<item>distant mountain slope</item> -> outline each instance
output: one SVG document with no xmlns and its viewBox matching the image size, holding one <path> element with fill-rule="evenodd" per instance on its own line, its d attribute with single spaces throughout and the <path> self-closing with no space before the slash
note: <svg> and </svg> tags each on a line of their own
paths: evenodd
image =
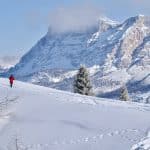
<svg viewBox="0 0 150 150">
<path fill-rule="evenodd" d="M 27 54 L 23 56 L 19 63 L 13 68 L 9 70 L 8 74 L 13 73 L 18 79 L 38 84 L 71 91 L 71 87 L 74 74 L 73 72 L 79 68 L 80 64 L 85 64 L 89 68 L 94 69 L 94 73 L 91 74 L 91 78 L 94 86 L 95 92 L 99 95 L 117 90 L 125 83 L 130 83 L 132 80 L 132 88 L 134 84 L 133 81 L 138 81 L 142 80 L 149 74 L 150 70 L 150 18 L 140 15 L 136 16 L 128 19 L 122 23 L 114 22 L 106 18 L 99 18 L 98 25 L 83 31 L 77 32 L 54 33 L 50 30 Z M 150 83 L 148 79 L 146 82 L 142 82 L 146 85 L 147 91 L 150 91 Z M 131 94 L 139 93 L 143 94 L 145 92 L 140 90 L 142 87 L 139 86 L 139 88 Z M 136 79 L 137 73 L 138 75 L 138 79 Z"/>
<path fill-rule="evenodd" d="M 8 69 L 15 66 L 16 62 L 17 64 L 19 60 L 19 57 L 17 56 L 0 56 L 0 68 L 3 69 Z"/>
<path fill-rule="evenodd" d="M 2 66 L 0 66 L 0 73 L 3 73 L 8 71 L 9 69 Z"/>
<path fill-rule="evenodd" d="M 140 142 L 140 139 L 147 136 L 145 135 L 150 127 L 150 105 L 144 104 L 116 101 L 108 99 L 102 99 L 94 97 L 89 97 L 71 93 L 56 90 L 16 81 L 13 88 L 9 87 L 8 80 L 0 78 L 0 150 L 16 150 L 16 140 L 19 148 L 23 150 L 52 150 L 84 150 L 82 149 L 91 150 L 99 150 L 100 148 L 103 150 L 129 150 L 134 145 Z M 7 102 L 16 99 L 12 104 L 6 103 L 8 105 L 2 105 L 1 101 L 5 102 L 6 98 Z"/>
</svg>

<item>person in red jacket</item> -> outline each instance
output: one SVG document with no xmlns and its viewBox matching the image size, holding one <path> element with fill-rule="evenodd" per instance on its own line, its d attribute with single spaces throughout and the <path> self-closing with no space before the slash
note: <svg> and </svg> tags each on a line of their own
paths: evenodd
<svg viewBox="0 0 150 150">
<path fill-rule="evenodd" d="M 13 75 L 12 74 L 9 78 L 10 84 L 11 89 L 13 85 L 13 82 L 15 79 Z"/>
</svg>

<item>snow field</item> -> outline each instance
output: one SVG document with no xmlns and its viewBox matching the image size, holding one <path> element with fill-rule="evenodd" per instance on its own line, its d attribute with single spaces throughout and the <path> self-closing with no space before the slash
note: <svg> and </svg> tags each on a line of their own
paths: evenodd
<svg viewBox="0 0 150 150">
<path fill-rule="evenodd" d="M 7 105 L 0 114 L 0 150 L 10 150 L 15 150 L 15 140 L 18 139 L 18 144 L 21 150 L 60 150 L 84 150 L 82 149 L 91 150 L 127 150 L 132 148 L 135 144 L 140 142 L 143 137 L 147 137 L 146 132 L 150 127 L 150 120 L 149 116 L 150 112 L 150 105 L 137 103 L 114 101 L 116 100 L 102 99 L 93 97 L 89 97 L 71 93 L 38 86 L 17 81 L 12 89 L 9 86 L 7 79 L 0 79 L 0 100 L 5 100 L 6 96 L 10 101 L 16 97 L 15 102 Z"/>
</svg>

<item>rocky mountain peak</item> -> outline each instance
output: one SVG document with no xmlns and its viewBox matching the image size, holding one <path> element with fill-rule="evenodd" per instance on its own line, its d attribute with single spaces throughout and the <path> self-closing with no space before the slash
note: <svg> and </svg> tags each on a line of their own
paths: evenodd
<svg viewBox="0 0 150 150">
<path fill-rule="evenodd" d="M 128 26 L 130 26 L 136 23 L 137 24 L 144 24 L 145 18 L 145 16 L 143 15 L 136 15 L 138 16 L 131 17 L 127 19 L 124 23 L 125 24 Z"/>
<path fill-rule="evenodd" d="M 99 32 L 103 32 L 107 31 L 107 30 L 112 28 L 118 25 L 119 23 L 120 22 L 110 20 L 110 19 L 105 17 L 101 17 L 100 19 L 99 17 Z"/>
<path fill-rule="evenodd" d="M 120 60 L 117 62 L 119 67 L 124 67 L 128 68 L 130 66 L 132 59 L 132 55 L 134 51 L 138 46 L 142 44 L 145 37 L 148 36 L 150 29 L 145 24 L 145 16 L 141 15 L 137 15 L 139 16 L 132 17 L 126 20 L 122 25 L 124 28 L 124 33 L 121 38 L 119 47 L 120 49 Z"/>
</svg>

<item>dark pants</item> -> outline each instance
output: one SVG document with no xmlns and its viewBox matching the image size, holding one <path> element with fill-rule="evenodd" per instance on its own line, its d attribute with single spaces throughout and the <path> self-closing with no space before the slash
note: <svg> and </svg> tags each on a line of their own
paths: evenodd
<svg viewBox="0 0 150 150">
<path fill-rule="evenodd" d="M 10 86 L 12 89 L 13 84 L 14 83 L 10 82 Z"/>
</svg>

